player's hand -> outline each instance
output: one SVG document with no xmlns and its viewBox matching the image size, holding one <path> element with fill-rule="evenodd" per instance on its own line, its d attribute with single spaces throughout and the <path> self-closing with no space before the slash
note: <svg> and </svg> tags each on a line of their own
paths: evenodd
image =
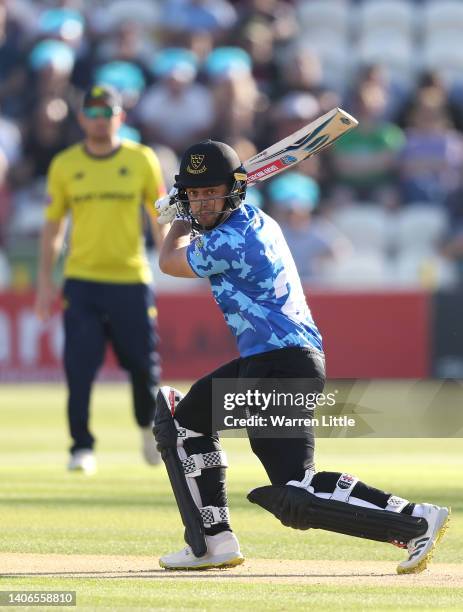
<svg viewBox="0 0 463 612">
<path fill-rule="evenodd" d="M 172 222 L 177 214 L 177 208 L 175 202 L 178 191 L 175 187 L 170 190 L 169 194 L 159 199 L 155 203 L 155 208 L 158 214 L 157 220 L 159 224 L 164 225 Z"/>
<path fill-rule="evenodd" d="M 56 298 L 59 290 L 51 283 L 39 283 L 37 291 L 34 309 L 37 317 L 43 322 L 47 321 L 50 318 L 52 305 Z"/>
</svg>

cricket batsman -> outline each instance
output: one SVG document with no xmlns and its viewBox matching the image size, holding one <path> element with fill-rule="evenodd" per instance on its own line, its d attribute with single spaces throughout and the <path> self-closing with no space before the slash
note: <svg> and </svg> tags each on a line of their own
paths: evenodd
<svg viewBox="0 0 463 612">
<path fill-rule="evenodd" d="M 164 273 L 179 277 L 208 277 L 214 297 L 237 343 L 240 356 L 197 381 L 185 396 L 171 387 L 161 387 L 157 397 L 154 431 L 156 440 L 167 470 L 185 529 L 186 548 L 160 558 L 160 565 L 167 569 L 219 568 L 236 566 L 244 561 L 237 538 L 231 529 L 225 479 L 227 460 L 216 431 L 212 431 L 212 383 L 214 379 L 270 379 L 292 378 L 309 380 L 313 393 L 322 393 L 325 381 L 325 364 L 321 337 L 309 310 L 293 259 L 278 224 L 262 211 L 244 202 L 246 190 L 246 172 L 235 151 L 226 144 L 209 140 L 193 145 L 183 155 L 174 190 L 156 203 L 160 224 L 173 222 L 160 251 L 160 267 Z M 314 440 L 312 428 L 307 428 L 305 435 L 295 438 L 254 436 L 249 428 L 250 446 L 265 468 L 271 484 L 250 491 L 248 499 L 274 514 L 286 526 L 302 530 L 316 528 L 393 544 L 408 550 L 408 558 L 399 564 L 397 573 L 417 573 L 425 569 L 436 544 L 446 529 L 450 509 L 426 503 L 415 503 L 375 488 L 346 473 L 316 471 L 314 463 Z"/>
</svg>

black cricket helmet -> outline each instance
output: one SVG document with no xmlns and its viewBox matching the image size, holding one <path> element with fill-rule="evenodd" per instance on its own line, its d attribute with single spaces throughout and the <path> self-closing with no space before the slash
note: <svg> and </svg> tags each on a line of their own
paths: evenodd
<svg viewBox="0 0 463 612">
<path fill-rule="evenodd" d="M 212 229 L 225 220 L 231 212 L 239 207 L 245 198 L 247 177 L 246 172 L 237 154 L 232 147 L 224 143 L 211 140 L 206 140 L 189 147 L 183 155 L 180 166 L 179 174 L 175 176 L 175 186 L 178 190 L 178 197 L 177 202 L 184 213 L 192 216 L 192 228 L 203 231 Z M 217 222 L 211 227 L 204 228 L 192 215 L 186 190 L 188 188 L 216 186 L 226 184 L 230 190 L 224 198 L 225 205 L 222 211 L 217 213 Z M 215 200 L 220 199 L 214 196 Z"/>
</svg>

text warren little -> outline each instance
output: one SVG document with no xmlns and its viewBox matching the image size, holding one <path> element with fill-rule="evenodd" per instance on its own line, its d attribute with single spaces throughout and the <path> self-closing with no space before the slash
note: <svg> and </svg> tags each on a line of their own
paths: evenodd
<svg viewBox="0 0 463 612">
<path fill-rule="evenodd" d="M 269 426 L 276 427 L 345 427 L 354 427 L 356 424 L 355 419 L 346 415 L 342 416 L 324 415 L 320 418 L 315 417 L 309 418 L 294 418 L 277 415 L 272 415 L 268 417 L 264 417 L 257 415 L 253 415 L 246 418 L 240 418 L 227 415 L 224 419 L 224 423 L 225 427 L 265 427 Z"/>
</svg>

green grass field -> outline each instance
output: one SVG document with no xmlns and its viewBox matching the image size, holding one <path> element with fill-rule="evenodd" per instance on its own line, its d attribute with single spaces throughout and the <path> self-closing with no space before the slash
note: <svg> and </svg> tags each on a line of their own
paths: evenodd
<svg viewBox="0 0 463 612">
<path fill-rule="evenodd" d="M 68 443 L 64 414 L 65 393 L 62 386 L 4 385 L 0 390 L 0 590 L 72 590 L 77 592 L 77 607 L 122 609 L 203 610 L 299 610 L 318 607 L 325 610 L 463 609 L 463 479 L 462 439 L 362 439 L 358 440 L 324 439 L 317 444 L 317 468 L 351 472 L 367 482 L 413 500 L 451 505 L 454 510 L 449 532 L 437 550 L 430 570 L 419 576 L 395 576 L 395 566 L 406 553 L 391 546 L 319 531 L 299 532 L 284 528 L 269 514 L 246 501 L 247 490 L 268 482 L 263 470 L 250 450 L 247 440 L 226 438 L 223 443 L 229 455 L 229 492 L 232 522 L 248 561 L 240 570 L 186 573 L 166 572 L 157 567 L 157 556 L 183 546 L 181 525 L 163 466 L 154 469 L 144 465 L 140 456 L 138 431 L 132 422 L 128 386 L 98 386 L 93 398 L 93 427 L 98 439 L 99 472 L 91 478 L 65 471 Z"/>
</svg>

